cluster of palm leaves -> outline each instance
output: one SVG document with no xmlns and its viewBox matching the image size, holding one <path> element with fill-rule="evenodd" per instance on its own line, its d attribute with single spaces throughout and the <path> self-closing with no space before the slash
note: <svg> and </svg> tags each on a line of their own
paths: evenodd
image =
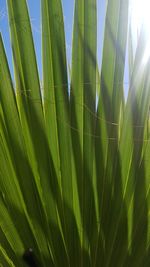
<svg viewBox="0 0 150 267">
<path fill-rule="evenodd" d="M 150 65 L 149 61 L 142 63 L 146 47 L 146 37 L 143 27 L 142 29 L 135 49 L 134 50 L 129 19 L 129 0 L 107 0 L 103 47 L 102 67 L 98 71 L 97 56 L 97 0 L 75 0 L 73 40 L 72 49 L 72 64 L 69 77 L 66 61 L 66 56 L 63 17 L 61 0 L 41 0 L 42 28 L 43 91 L 41 92 L 32 34 L 26 0 L 7 0 L 14 67 L 14 78 L 11 77 L 3 42 L 0 35 L 0 266 L 7 267 L 31 266 L 94 267 L 144 267 L 150 265 L 150 189 L 149 183 L 150 169 L 149 114 L 150 92 Z M 129 89 L 126 101 L 124 95 L 124 79 L 125 63 L 128 56 L 129 70 Z"/>
</svg>

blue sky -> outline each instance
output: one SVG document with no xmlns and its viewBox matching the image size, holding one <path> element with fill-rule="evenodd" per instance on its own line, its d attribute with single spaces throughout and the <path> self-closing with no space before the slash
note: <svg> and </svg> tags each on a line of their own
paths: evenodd
<svg viewBox="0 0 150 267">
<path fill-rule="evenodd" d="M 27 0 L 30 15 L 31 19 L 33 33 L 38 65 L 40 75 L 40 77 L 42 72 L 41 55 L 41 35 L 40 14 L 40 0 Z M 74 0 L 62 0 L 64 16 L 65 28 L 66 39 L 66 43 L 68 62 L 70 62 L 71 58 L 71 50 L 72 32 L 73 12 L 74 4 Z M 0 0 L 0 30 L 2 33 L 3 38 L 6 50 L 10 68 L 11 69 L 11 73 L 13 73 L 12 62 L 12 58 L 10 40 L 9 36 L 8 21 L 7 15 L 6 0 Z M 104 9 L 105 11 L 105 5 L 106 1 L 104 0 L 98 0 L 98 53 L 99 65 L 101 61 L 102 42 L 103 30 L 103 22 L 105 14 Z"/>
</svg>

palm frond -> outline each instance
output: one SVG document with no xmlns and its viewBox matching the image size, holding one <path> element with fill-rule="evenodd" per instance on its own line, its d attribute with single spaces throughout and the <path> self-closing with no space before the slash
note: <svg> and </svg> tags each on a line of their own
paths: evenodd
<svg viewBox="0 0 150 267">
<path fill-rule="evenodd" d="M 105 24 L 103 45 L 102 68 L 98 69 L 97 49 L 97 0 L 75 0 L 71 69 L 68 77 L 64 21 L 61 0 L 41 0 L 42 46 L 42 83 L 43 93 L 41 89 L 28 8 L 26 0 L 7 1 L 15 78 L 11 77 L 3 40 L 0 34 L 0 266 L 37 266 L 92 267 L 149 266 L 150 246 L 150 223 L 149 214 L 150 210 L 149 161 L 150 154 L 149 135 L 149 125 L 150 83 L 149 72 L 150 62 L 143 62 L 147 42 L 144 28 L 142 28 L 137 44 L 135 56 L 133 52 L 133 42 L 129 14 L 130 1 L 124 0 L 108 0 Z M 129 89 L 127 101 L 124 96 L 124 80 L 126 61 L 129 69 Z"/>
</svg>

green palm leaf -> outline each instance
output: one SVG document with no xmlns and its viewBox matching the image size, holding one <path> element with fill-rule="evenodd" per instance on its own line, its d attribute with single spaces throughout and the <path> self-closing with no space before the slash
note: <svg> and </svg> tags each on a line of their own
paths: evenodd
<svg viewBox="0 0 150 267">
<path fill-rule="evenodd" d="M 2 37 L 0 34 L 0 266 L 49 266 L 80 267 L 149 266 L 150 242 L 150 223 L 149 214 L 150 210 L 149 161 L 150 154 L 149 135 L 149 127 L 150 83 L 149 72 L 150 62 L 143 63 L 147 41 L 144 28 L 142 27 L 135 54 L 133 50 L 133 39 L 129 17 L 129 9 L 130 1 L 124 0 L 108 0 L 105 23 L 103 46 L 102 67 L 98 68 L 97 49 L 97 0 L 75 0 L 71 68 L 69 77 L 68 72 L 64 23 L 61 0 L 41 0 L 42 46 L 42 61 L 43 67 L 42 78 L 42 90 L 40 84 L 29 14 L 26 0 L 7 1 L 14 68 L 14 81 L 10 73 Z M 127 101 L 124 96 L 124 75 L 127 61 L 129 70 L 129 89 Z"/>
</svg>

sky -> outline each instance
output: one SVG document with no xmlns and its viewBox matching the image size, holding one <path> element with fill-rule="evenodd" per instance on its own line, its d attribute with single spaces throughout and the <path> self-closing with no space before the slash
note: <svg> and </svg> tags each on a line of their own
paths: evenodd
<svg viewBox="0 0 150 267">
<path fill-rule="evenodd" d="M 42 75 L 41 50 L 41 34 L 40 13 L 40 0 L 27 0 L 28 8 L 29 6 L 29 11 L 34 39 L 35 48 L 36 52 L 37 60 L 39 70 L 40 78 Z M 67 56 L 68 63 L 72 62 L 71 61 L 71 52 L 72 34 L 73 16 L 74 4 L 74 0 L 62 0 L 64 17 L 65 27 L 66 42 Z M 11 49 L 9 33 L 8 24 L 7 9 L 6 4 L 6 0 L 0 0 L 0 30 L 2 34 L 5 47 L 9 64 L 12 75 L 13 75 L 12 58 L 12 53 Z M 104 0 L 98 0 L 98 57 L 99 65 L 101 64 L 102 46 L 103 26 L 105 14 L 104 10 L 105 10 L 106 1 Z"/>
</svg>

